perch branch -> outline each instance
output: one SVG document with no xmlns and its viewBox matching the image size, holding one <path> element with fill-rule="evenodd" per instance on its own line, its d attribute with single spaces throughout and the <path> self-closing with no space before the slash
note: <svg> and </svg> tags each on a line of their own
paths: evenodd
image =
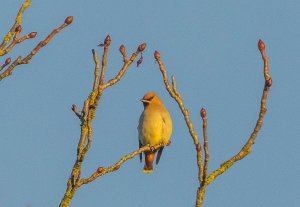
<svg viewBox="0 0 300 207">
<path fill-rule="evenodd" d="M 82 165 L 86 154 L 91 147 L 92 139 L 92 120 L 94 119 L 99 102 L 105 89 L 119 82 L 128 68 L 134 61 L 139 54 L 146 48 L 146 44 L 144 43 L 139 46 L 136 52 L 132 54 L 130 60 L 127 60 L 125 52 L 125 47 L 121 46 L 120 52 L 123 54 L 123 58 L 124 62 L 123 66 L 115 78 L 112 79 L 105 83 L 105 74 L 107 62 L 108 51 L 111 41 L 109 34 L 105 39 L 99 46 L 103 47 L 103 52 L 101 66 L 100 65 L 100 61 L 97 54 L 95 50 L 92 50 L 94 62 L 95 62 L 94 79 L 93 88 L 89 96 L 85 101 L 81 114 L 79 114 L 76 105 L 73 105 L 72 109 L 76 116 L 80 117 L 81 123 L 81 133 L 77 149 L 77 157 L 70 176 L 67 183 L 67 188 L 65 194 L 60 203 L 60 207 L 68 207 L 76 191 L 81 185 L 86 184 L 107 173 L 112 172 L 120 168 L 123 163 L 132 158 L 138 154 L 150 149 L 150 146 L 146 146 L 127 155 L 121 158 L 121 160 L 110 167 L 106 168 L 99 167 L 97 171 L 88 178 L 82 179 L 80 178 L 81 170 Z M 158 148 L 160 146 L 153 146 Z M 100 75 L 98 74 L 100 69 Z"/>
<path fill-rule="evenodd" d="M 121 166 L 123 164 L 128 160 L 131 159 L 139 154 L 144 152 L 147 151 L 151 151 L 159 149 L 161 147 L 166 146 L 166 144 L 162 144 L 164 143 L 157 145 L 153 146 L 147 145 L 143 147 L 138 149 L 131 153 L 124 156 L 117 162 L 113 165 L 107 168 L 99 167 L 96 172 L 93 173 L 89 178 L 81 179 L 78 183 L 78 187 L 82 186 L 81 185 L 89 183 L 93 181 L 97 178 L 104 175 L 105 174 L 118 170 Z"/>
</svg>

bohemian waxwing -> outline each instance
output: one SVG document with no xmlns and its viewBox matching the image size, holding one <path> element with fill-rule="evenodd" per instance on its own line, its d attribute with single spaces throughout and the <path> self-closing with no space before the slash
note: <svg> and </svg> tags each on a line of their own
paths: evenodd
<svg viewBox="0 0 300 207">
<path fill-rule="evenodd" d="M 160 99 L 154 92 L 150 92 L 145 94 L 141 101 L 144 106 L 144 110 L 141 115 L 139 119 L 138 131 L 139 135 L 139 146 L 140 148 L 148 144 L 152 146 L 162 143 L 166 144 L 170 142 L 170 138 L 172 133 L 172 121 L 169 113 Z M 151 173 L 153 170 L 153 161 L 157 150 L 153 151 L 144 152 L 145 156 L 145 163 L 143 171 L 145 173 Z M 158 153 L 156 159 L 156 164 L 158 164 L 164 147 L 158 148 Z M 142 154 L 140 154 L 140 160 L 142 163 Z"/>
</svg>

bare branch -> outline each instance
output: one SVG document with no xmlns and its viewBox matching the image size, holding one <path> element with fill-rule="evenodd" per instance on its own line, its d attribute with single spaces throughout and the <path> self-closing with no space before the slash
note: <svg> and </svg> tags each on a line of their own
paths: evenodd
<svg viewBox="0 0 300 207">
<path fill-rule="evenodd" d="M 95 62 L 94 79 L 93 88 L 88 98 L 85 100 L 81 115 L 81 133 L 77 149 L 77 158 L 73 167 L 71 174 L 67 183 L 67 188 L 65 194 L 60 203 L 60 207 L 64 207 L 68 206 L 72 199 L 76 191 L 81 185 L 86 184 L 107 173 L 112 172 L 120 168 L 123 163 L 132 158 L 138 154 L 151 149 L 156 149 L 161 146 L 153 146 L 155 147 L 146 146 L 127 155 L 121 158 L 120 161 L 111 166 L 107 168 L 99 167 L 97 171 L 88 178 L 80 179 L 81 168 L 86 154 L 89 150 L 91 146 L 92 140 L 92 120 L 95 118 L 96 110 L 104 90 L 109 87 L 112 86 L 120 81 L 128 67 L 133 63 L 139 53 L 140 53 L 145 49 L 146 45 L 145 43 L 139 46 L 136 52 L 132 56 L 129 61 L 127 60 L 124 46 L 119 49 L 123 56 L 124 64 L 116 77 L 110 80 L 106 84 L 104 80 L 107 62 L 107 55 L 111 40 L 109 35 L 105 38 L 104 43 L 99 44 L 99 46 L 103 47 L 103 52 L 100 75 L 99 76 L 100 61 L 97 54 L 95 50 L 92 50 L 94 62 Z M 72 108 L 75 113 L 78 117 L 77 106 L 75 109 L 74 104 Z"/>
<path fill-rule="evenodd" d="M 262 126 L 264 117 L 267 110 L 266 106 L 267 96 L 270 88 L 272 84 L 272 80 L 268 69 L 268 59 L 265 53 L 265 46 L 261 39 L 259 41 L 258 45 L 262 56 L 262 58 L 264 62 L 264 72 L 265 84 L 262 95 L 260 109 L 259 116 L 254 129 L 251 135 L 246 143 L 238 153 L 228 160 L 222 164 L 221 164 L 220 168 L 211 173 L 207 179 L 206 183 L 209 184 L 216 178 L 223 173 L 228 169 L 236 162 L 242 159 L 246 156 L 251 152 L 251 148 L 254 143 L 258 133 L 260 130 Z"/>
<path fill-rule="evenodd" d="M 207 131 L 207 124 L 206 111 L 203 107 L 200 112 L 201 118 L 202 116 L 203 126 L 203 136 L 204 144 L 203 144 L 205 156 L 204 161 L 203 173 L 203 177 L 202 181 L 203 183 L 206 179 L 207 175 L 207 173 L 209 158 L 208 142 Z"/>
<path fill-rule="evenodd" d="M 85 184 L 89 183 L 93 181 L 97 178 L 104 175 L 105 174 L 118 170 L 121 166 L 123 164 L 128 160 L 131 159 L 139 154 L 144 152 L 147 151 L 153 151 L 159 149 L 159 148 L 168 145 L 166 144 L 161 143 L 161 144 L 153 146 L 147 145 L 143 147 L 138 149 L 131 153 L 124 156 L 117 162 L 113 165 L 107 168 L 101 167 L 98 168 L 97 171 L 92 174 L 89 178 L 81 179 L 78 183 L 78 187 L 84 184 Z"/>
<path fill-rule="evenodd" d="M 172 76 L 172 89 L 171 87 L 168 80 L 166 70 L 161 60 L 160 55 L 158 51 L 155 51 L 154 56 L 159 65 L 160 70 L 162 74 L 164 83 L 166 88 L 170 95 L 177 103 L 183 115 L 190 134 L 194 142 L 195 148 L 196 146 L 197 157 L 198 173 L 198 177 L 199 183 L 201 183 L 203 178 L 202 148 L 200 143 L 199 142 L 198 136 L 195 131 L 192 123 L 190 119 L 188 111 L 185 107 L 182 100 L 179 92 L 177 91 L 176 86 L 175 78 L 176 77 Z"/>
<path fill-rule="evenodd" d="M 26 8 L 28 8 L 30 6 L 31 0 L 26 0 L 22 5 L 20 9 L 19 10 L 14 23 L 10 30 L 9 31 L 5 36 L 2 43 L 1 42 L 0 49 L 0 56 L 4 55 L 3 54 L 3 49 L 10 41 L 16 31 L 16 29 L 20 24 L 21 23 L 23 14 Z"/>
<path fill-rule="evenodd" d="M 207 170 L 209 159 L 208 143 L 207 132 L 207 126 L 206 113 L 205 109 L 201 109 L 201 115 L 203 122 L 203 134 L 204 144 L 203 144 L 205 156 L 204 167 L 202 163 L 202 152 L 200 143 L 199 143 L 197 134 L 194 131 L 187 109 L 184 107 L 183 102 L 178 91 L 177 92 L 176 84 L 174 76 L 172 76 L 172 88 L 169 84 L 165 68 L 161 60 L 159 52 L 155 51 L 154 55 L 159 65 L 160 70 L 163 76 L 163 80 L 165 84 L 166 88 L 170 95 L 177 103 L 184 117 L 189 130 L 190 134 L 194 141 L 196 147 L 197 153 L 197 163 L 199 170 L 198 174 L 199 182 L 199 187 L 197 191 L 196 207 L 201 207 L 203 203 L 206 187 L 214 180 L 228 169 L 236 162 L 242 159 L 246 156 L 251 152 L 251 148 L 254 143 L 258 133 L 262 126 L 264 116 L 266 112 L 266 103 L 268 92 L 272 84 L 272 80 L 268 68 L 268 59 L 265 53 L 265 46 L 262 40 L 259 40 L 258 47 L 261 53 L 264 64 L 264 72 L 265 84 L 261 101 L 260 111 L 258 119 L 255 127 L 251 135 L 246 143 L 240 151 L 230 159 L 223 163 L 218 169 L 213 172 L 207 177 Z"/>
<path fill-rule="evenodd" d="M 20 24 L 21 22 L 23 13 L 26 8 L 30 5 L 31 1 L 32 0 L 28 0 L 23 3 L 23 4 L 18 13 L 14 24 L 10 30 L 4 38 L 4 39 L 0 46 L 0 56 L 2 56 L 8 53 L 13 49 L 15 45 L 20 43 L 28 39 L 36 38 L 37 32 L 32 32 L 20 38 L 19 37 L 20 34 L 22 30 L 22 28 Z M 17 65 L 26 64 L 28 64 L 32 57 L 43 47 L 49 43 L 52 38 L 64 28 L 70 24 L 71 24 L 73 20 L 73 16 L 70 16 L 66 18 L 64 23 L 59 27 L 55 29 L 42 41 L 24 58 L 20 56 L 11 64 L 2 65 L 0 69 L 1 69 L 0 72 L 4 67 L 8 66 L 8 68 L 1 73 L 0 76 L 0 81 L 8 76 L 12 74 L 12 72 Z M 8 46 L 6 45 L 10 42 L 11 40 L 11 42 Z M 4 49 L 5 46 L 7 46 L 6 48 Z"/>
</svg>

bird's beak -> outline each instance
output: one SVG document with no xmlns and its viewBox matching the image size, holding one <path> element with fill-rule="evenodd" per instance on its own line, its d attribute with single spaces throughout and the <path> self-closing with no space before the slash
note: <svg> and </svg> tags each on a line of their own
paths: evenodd
<svg viewBox="0 0 300 207">
<path fill-rule="evenodd" d="M 140 99 L 141 102 L 145 103 L 149 103 L 151 101 L 144 99 Z"/>
</svg>

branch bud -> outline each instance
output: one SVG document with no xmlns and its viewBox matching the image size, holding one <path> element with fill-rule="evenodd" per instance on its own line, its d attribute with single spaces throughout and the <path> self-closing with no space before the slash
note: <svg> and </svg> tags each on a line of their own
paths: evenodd
<svg viewBox="0 0 300 207">
<path fill-rule="evenodd" d="M 103 167 L 99 167 L 97 170 L 97 173 L 101 173 L 102 172 L 104 168 Z"/>
<path fill-rule="evenodd" d="M 74 103 L 72 106 L 72 111 L 76 113 L 78 112 L 78 109 L 76 105 Z"/>
<path fill-rule="evenodd" d="M 204 118 L 206 117 L 206 111 L 203 107 L 200 112 L 201 117 Z"/>
<path fill-rule="evenodd" d="M 261 52 L 265 50 L 265 44 L 264 43 L 260 38 L 258 42 L 258 47 Z"/>
<path fill-rule="evenodd" d="M 104 44 L 107 46 L 109 46 L 111 42 L 111 39 L 109 35 L 107 35 L 107 37 L 105 39 Z"/>
<path fill-rule="evenodd" d="M 65 22 L 67 25 L 71 24 L 73 20 L 73 16 L 68 16 L 65 20 Z"/>
<path fill-rule="evenodd" d="M 22 29 L 21 25 L 18 25 L 15 30 L 15 32 L 19 32 L 19 34 L 22 30 Z"/>
<path fill-rule="evenodd" d="M 7 58 L 5 61 L 5 65 L 6 65 L 10 64 L 11 60 L 11 58 Z"/>
<path fill-rule="evenodd" d="M 104 41 L 105 42 L 98 45 L 98 46 L 102 47 L 106 46 L 106 47 L 110 45 L 111 41 L 111 39 L 109 35 L 107 35 Z"/>
<path fill-rule="evenodd" d="M 146 47 L 146 43 L 141 43 L 143 44 L 139 45 L 138 50 L 137 48 L 138 52 L 142 52 Z"/>
<path fill-rule="evenodd" d="M 200 152 L 201 147 L 199 143 L 197 145 L 196 143 L 196 148 L 197 152 Z"/>
<path fill-rule="evenodd" d="M 265 81 L 265 86 L 270 87 L 272 86 L 272 79 L 270 78 Z"/>
<path fill-rule="evenodd" d="M 28 37 L 31 38 L 35 38 L 37 34 L 37 32 L 30 32 L 32 33 L 28 34 Z"/>
<path fill-rule="evenodd" d="M 154 54 L 154 56 L 156 60 L 160 59 L 160 53 L 157 51 L 155 51 Z"/>
<path fill-rule="evenodd" d="M 137 62 L 137 67 L 141 64 L 143 60 L 143 56 L 141 56 Z"/>
<path fill-rule="evenodd" d="M 125 52 L 125 46 L 122 44 L 119 48 L 120 53 L 123 55 Z"/>
</svg>

